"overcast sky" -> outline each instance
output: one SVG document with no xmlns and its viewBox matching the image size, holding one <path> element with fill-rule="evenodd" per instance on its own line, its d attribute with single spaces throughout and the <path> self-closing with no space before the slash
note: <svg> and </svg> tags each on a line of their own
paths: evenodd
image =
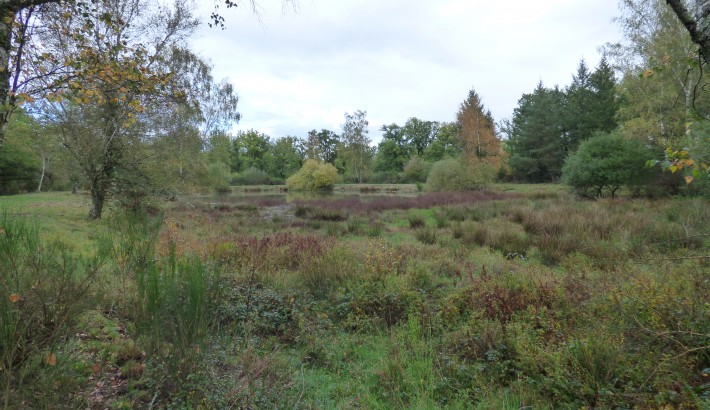
<svg viewBox="0 0 710 410">
<path fill-rule="evenodd" d="M 592 69 L 599 61 L 599 45 L 620 40 L 621 34 L 611 19 L 619 14 L 616 0 L 300 0 L 297 9 L 283 12 L 281 0 L 260 0 L 260 18 L 255 17 L 244 8 L 225 11 L 227 30 L 201 28 L 193 43 L 194 50 L 213 62 L 215 79 L 228 78 L 240 96 L 239 109 L 243 118 L 234 130 L 255 129 L 276 138 L 288 135 L 306 137 L 308 130 L 326 128 L 339 132 L 345 113 L 359 109 L 367 111 L 371 136 L 376 144 L 379 139 L 382 124 L 404 124 L 409 117 L 439 121 L 452 121 L 460 104 L 472 87 L 476 90 L 497 121 L 511 117 L 521 95 L 532 91 L 541 79 L 547 86 L 568 85 L 582 57 Z M 200 18 L 207 22 L 213 1 L 201 0 Z"/>
</svg>

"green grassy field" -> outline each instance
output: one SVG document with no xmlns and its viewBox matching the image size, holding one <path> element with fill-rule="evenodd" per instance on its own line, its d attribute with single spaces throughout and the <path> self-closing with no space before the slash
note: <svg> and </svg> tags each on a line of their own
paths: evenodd
<svg viewBox="0 0 710 410">
<path fill-rule="evenodd" d="M 493 192 L 417 194 L 416 186 L 339 186 L 330 198 L 288 199 L 277 187 L 239 188 L 230 196 L 185 198 L 163 204 L 162 216 L 131 218 L 113 209 L 103 221 L 88 222 L 86 197 L 61 193 L 1 197 L 0 269 L 4 274 L 0 289 L 0 319 L 9 325 L 0 334 L 2 402 L 5 408 L 375 408 L 450 409 L 589 408 L 707 408 L 710 404 L 710 208 L 707 201 L 689 198 L 655 200 L 624 198 L 593 201 L 578 201 L 558 185 L 495 184 Z M 39 240 L 33 240 L 31 225 L 39 225 Z"/>
</svg>

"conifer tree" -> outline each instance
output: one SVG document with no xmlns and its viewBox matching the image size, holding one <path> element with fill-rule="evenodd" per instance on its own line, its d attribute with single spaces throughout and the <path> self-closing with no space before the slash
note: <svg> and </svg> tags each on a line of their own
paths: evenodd
<svg viewBox="0 0 710 410">
<path fill-rule="evenodd" d="M 478 94 L 472 89 L 465 100 L 463 101 L 457 114 L 457 123 L 459 130 L 459 138 L 463 148 L 462 153 L 466 161 L 473 166 L 484 164 L 499 168 L 501 161 L 501 143 L 496 135 L 494 122 L 491 113 L 484 107 Z"/>
<path fill-rule="evenodd" d="M 540 82 L 532 94 L 524 94 L 519 101 L 519 105 L 514 111 L 507 147 L 510 155 L 509 164 L 515 176 L 531 182 L 547 182 L 559 179 L 562 165 L 567 154 L 565 147 L 566 141 L 564 137 L 564 93 L 558 88 L 548 89 Z"/>
</svg>

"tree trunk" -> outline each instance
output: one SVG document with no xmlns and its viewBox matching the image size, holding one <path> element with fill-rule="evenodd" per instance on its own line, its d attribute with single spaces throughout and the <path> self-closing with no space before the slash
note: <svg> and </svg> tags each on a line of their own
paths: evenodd
<svg viewBox="0 0 710 410">
<path fill-rule="evenodd" d="M 701 49 L 706 63 L 710 64 L 710 0 L 696 0 L 696 14 L 701 32 Z"/>
<path fill-rule="evenodd" d="M 90 193 L 91 191 L 91 207 L 89 215 L 89 219 L 95 220 L 101 218 L 102 211 L 105 199 L 105 193 L 96 187 L 92 187 Z"/>
<path fill-rule="evenodd" d="M 710 0 L 695 0 L 695 11 L 694 15 L 687 8 L 683 0 L 666 0 L 666 2 L 673 10 L 676 15 L 685 27 L 689 33 L 693 42 L 700 46 L 700 51 L 705 63 L 710 63 Z"/>
<path fill-rule="evenodd" d="M 41 192 L 43 181 L 45 175 L 46 165 L 47 161 L 45 156 L 43 154 L 42 156 L 42 164 L 41 173 L 37 190 L 37 192 Z"/>
<path fill-rule="evenodd" d="M 9 103 L 10 92 L 10 55 L 12 47 L 12 26 L 16 13 L 15 6 L 9 2 L 0 0 L 0 97 L 0 149 L 3 145 L 5 137 L 6 126 L 13 108 Z M 8 24 L 8 17 L 10 22 Z"/>
</svg>

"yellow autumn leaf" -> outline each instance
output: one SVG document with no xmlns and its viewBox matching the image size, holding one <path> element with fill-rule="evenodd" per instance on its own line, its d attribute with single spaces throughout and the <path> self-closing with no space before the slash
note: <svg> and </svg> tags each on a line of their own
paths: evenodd
<svg viewBox="0 0 710 410">
<path fill-rule="evenodd" d="M 686 176 L 684 177 L 686 184 L 690 184 L 695 179 L 691 176 Z"/>
<path fill-rule="evenodd" d="M 673 173 L 675 173 L 678 169 L 679 168 L 675 165 L 671 165 L 669 168 L 669 170 Z"/>
<path fill-rule="evenodd" d="M 654 73 L 653 70 L 647 70 L 643 73 L 643 77 L 646 78 L 648 78 L 652 76 L 653 76 Z"/>
</svg>

